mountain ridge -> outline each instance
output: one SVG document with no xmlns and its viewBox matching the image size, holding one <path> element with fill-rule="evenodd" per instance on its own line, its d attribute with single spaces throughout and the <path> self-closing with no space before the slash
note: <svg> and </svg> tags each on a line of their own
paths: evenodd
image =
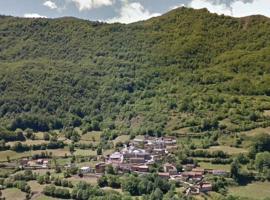
<svg viewBox="0 0 270 200">
<path fill-rule="evenodd" d="M 197 12 L 205 11 L 206 13 L 215 15 L 219 16 L 223 16 L 236 19 L 255 18 L 261 18 L 269 20 L 270 18 L 264 15 L 259 14 L 255 14 L 241 17 L 235 17 L 227 15 L 222 14 L 212 13 L 206 8 L 202 8 L 198 9 L 184 7 L 180 7 L 169 11 L 159 16 L 153 17 L 148 19 L 135 22 L 128 24 L 134 24 L 147 21 L 152 19 L 159 18 L 163 16 L 166 16 L 176 12 L 180 12 L 183 10 L 189 10 L 194 12 L 199 11 Z M 107 23 L 106 21 L 94 20 L 85 19 L 72 16 L 66 16 L 54 18 L 28 18 L 15 16 L 9 15 L 1 15 L 0 13 L 0 18 L 7 18 L 26 19 L 40 19 L 55 20 L 72 19 L 86 21 L 95 23 L 108 24 L 120 24 L 125 25 L 125 23 L 116 22 L 112 23 Z"/>
<path fill-rule="evenodd" d="M 264 110 L 270 110 L 270 90 L 268 89 L 270 69 L 270 21 L 260 17 L 234 18 L 210 13 L 206 9 L 197 10 L 182 8 L 170 12 L 162 16 L 131 24 L 109 24 L 77 19 L 40 19 L 0 18 L 0 25 L 0 114 L 2 126 L 12 130 L 19 128 L 31 128 L 35 130 L 46 130 L 71 126 L 81 126 L 85 129 L 107 130 L 123 133 L 164 134 L 174 132 L 186 127 L 195 132 L 224 130 L 225 131 L 240 131 L 270 125 L 270 118 L 263 115 Z"/>
</svg>

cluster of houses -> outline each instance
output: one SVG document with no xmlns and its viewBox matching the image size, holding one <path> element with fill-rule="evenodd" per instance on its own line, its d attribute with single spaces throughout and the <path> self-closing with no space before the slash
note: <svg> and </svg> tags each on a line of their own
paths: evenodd
<svg viewBox="0 0 270 200">
<path fill-rule="evenodd" d="M 152 137 L 145 137 L 141 139 L 137 138 L 131 141 L 129 145 L 125 145 L 123 149 L 117 152 L 115 152 L 105 158 L 105 161 L 100 163 L 96 164 L 95 169 L 91 169 L 90 167 L 82 167 L 81 170 L 82 173 L 89 173 L 93 171 L 93 170 L 97 173 L 104 173 L 105 171 L 106 165 L 112 165 L 119 172 L 128 172 L 149 173 L 149 167 L 157 161 L 161 160 L 171 151 L 177 149 L 176 140 L 174 137 L 164 137 L 160 138 Z"/>
<path fill-rule="evenodd" d="M 104 174 L 107 166 L 110 165 L 116 170 L 120 173 L 127 173 L 131 172 L 143 174 L 149 173 L 151 166 L 155 163 L 160 161 L 164 161 L 164 159 L 168 154 L 177 150 L 177 141 L 175 137 L 162 137 L 158 138 L 154 137 L 146 137 L 142 138 L 136 138 L 126 145 L 120 150 L 113 153 L 105 158 L 103 162 L 97 163 L 94 168 L 86 166 L 80 168 L 80 173 L 85 174 L 92 173 L 98 175 Z M 168 180 L 172 180 L 180 183 L 186 185 L 185 193 L 188 195 L 192 194 L 198 194 L 201 192 L 205 192 L 212 191 L 212 184 L 204 181 L 205 174 L 212 174 L 218 176 L 223 176 L 227 175 L 227 172 L 222 170 L 204 169 L 198 168 L 195 164 L 190 164 L 184 165 L 182 169 L 177 169 L 175 165 L 171 163 L 165 163 L 163 166 L 163 172 L 159 172 L 158 175 L 162 178 Z M 43 159 L 31 160 L 26 159 L 22 159 L 20 164 L 24 167 L 35 168 L 48 168 L 48 160 Z"/>
<path fill-rule="evenodd" d="M 155 163 L 161 160 L 171 152 L 177 150 L 177 143 L 176 138 L 172 137 L 162 137 L 158 138 L 152 137 L 147 137 L 140 139 L 136 138 L 129 143 L 129 145 L 125 145 L 124 148 L 119 151 L 113 153 L 106 158 L 104 162 L 96 164 L 95 169 L 92 169 L 88 167 L 82 167 L 81 169 L 82 173 L 88 173 L 93 172 L 100 174 L 105 173 L 106 165 L 112 165 L 119 173 L 133 172 L 142 174 L 149 173 L 149 167 Z M 212 191 L 212 184 L 204 181 L 205 174 L 222 175 L 226 175 L 228 172 L 221 170 L 203 169 L 197 168 L 195 164 L 190 164 L 184 165 L 182 170 L 180 170 L 184 172 L 179 172 L 174 164 L 166 163 L 163 166 L 163 172 L 158 173 L 159 177 L 169 180 L 173 180 L 177 182 L 180 182 L 188 186 L 187 187 L 186 194 L 198 194 L 201 192 L 205 192 Z"/>
<path fill-rule="evenodd" d="M 119 152 L 115 152 L 106 158 L 106 163 L 111 165 L 119 171 L 126 172 L 136 172 L 145 173 L 149 171 L 149 167 L 156 162 L 161 160 L 171 151 L 177 149 L 176 140 L 174 137 L 163 137 L 159 138 L 153 137 L 147 137 L 140 139 L 136 138 L 130 142 L 129 146 L 125 145 L 123 149 Z"/>
<path fill-rule="evenodd" d="M 198 194 L 202 192 L 207 192 L 212 191 L 213 188 L 211 183 L 203 181 L 206 174 L 211 174 L 217 176 L 227 176 L 228 174 L 227 172 L 223 170 L 219 170 L 207 169 L 197 168 L 196 165 L 186 165 L 182 167 L 184 171 L 177 174 L 178 175 L 173 175 L 168 179 L 180 182 L 188 186 L 185 192 L 187 196 L 191 194 L 194 195 Z"/>
</svg>

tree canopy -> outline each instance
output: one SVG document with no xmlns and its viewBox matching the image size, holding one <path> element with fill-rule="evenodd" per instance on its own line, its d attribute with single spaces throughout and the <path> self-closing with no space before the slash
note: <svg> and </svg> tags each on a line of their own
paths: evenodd
<svg viewBox="0 0 270 200">
<path fill-rule="evenodd" d="M 166 132 L 172 132 L 183 127 L 192 127 L 194 131 L 210 131 L 218 129 L 230 131 L 239 131 L 270 125 L 270 118 L 263 115 L 263 110 L 270 110 L 270 65 L 270 19 L 260 16 L 254 16 L 242 18 L 234 18 L 210 13 L 204 9 L 198 10 L 179 8 L 159 17 L 129 25 L 92 22 L 72 18 L 50 19 L 25 19 L 0 16 L 0 124 L 10 130 L 31 128 L 36 131 L 45 131 L 73 126 L 80 126 L 88 130 L 102 130 L 141 133 L 152 135 L 162 135 Z"/>
</svg>

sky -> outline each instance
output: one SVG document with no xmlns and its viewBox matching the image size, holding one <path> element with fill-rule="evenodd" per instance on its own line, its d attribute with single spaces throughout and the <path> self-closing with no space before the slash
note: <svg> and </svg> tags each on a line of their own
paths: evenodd
<svg viewBox="0 0 270 200">
<path fill-rule="evenodd" d="M 203 8 L 207 8 L 210 12 L 215 13 L 228 15 L 236 17 L 241 17 L 251 15 L 256 15 L 258 14 L 270 17 L 270 0 L 0 0 L 0 15 L 10 15 L 14 16 L 36 18 L 40 17 L 49 18 L 53 18 L 69 16 L 95 21 L 102 21 L 110 23 L 118 22 L 123 23 L 130 23 L 161 15 L 175 8 L 183 6 L 198 9 Z"/>
</svg>

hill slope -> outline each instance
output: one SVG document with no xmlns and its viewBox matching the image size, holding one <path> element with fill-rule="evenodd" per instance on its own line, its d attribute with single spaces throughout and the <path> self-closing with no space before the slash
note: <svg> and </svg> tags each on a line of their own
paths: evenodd
<svg viewBox="0 0 270 200">
<path fill-rule="evenodd" d="M 254 16 L 243 18 L 234 18 L 210 14 L 206 9 L 198 10 L 183 8 L 172 11 L 160 17 L 128 25 L 91 22 L 72 18 L 50 19 L 24 19 L 0 16 L 0 110 L 1 124 L 13 130 L 17 128 L 31 128 L 37 130 L 45 130 L 67 126 L 81 126 L 88 130 L 109 129 L 117 132 L 158 133 L 173 132 L 185 127 L 190 127 L 196 132 L 222 129 L 226 131 L 240 131 L 270 125 L 270 117 L 263 115 L 264 110 L 270 110 L 270 19 L 260 16 Z"/>
</svg>

